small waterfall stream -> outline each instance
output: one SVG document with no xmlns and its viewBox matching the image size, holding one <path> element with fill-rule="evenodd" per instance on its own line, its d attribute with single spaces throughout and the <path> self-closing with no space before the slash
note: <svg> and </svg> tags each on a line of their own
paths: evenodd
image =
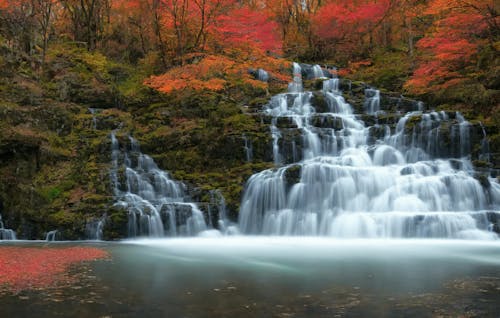
<svg viewBox="0 0 500 318">
<path fill-rule="evenodd" d="M 2 218 L 2 216 L 0 213 L 0 240 L 16 240 L 16 234 L 14 230 L 5 228 Z"/>
<path fill-rule="evenodd" d="M 57 236 L 58 232 L 57 230 L 54 230 L 47 232 L 46 236 L 45 241 L 50 242 L 56 241 L 57 240 Z"/>
<path fill-rule="evenodd" d="M 106 223 L 106 220 L 107 216 L 105 213 L 102 217 L 88 221 L 86 224 L 85 232 L 86 232 L 87 239 L 92 240 L 102 240 L 103 238 L 103 230 Z"/>
<path fill-rule="evenodd" d="M 251 139 L 249 139 L 244 133 L 242 137 L 243 138 L 244 144 L 245 158 L 246 162 L 251 162 L 253 159 L 253 148 Z"/>
<path fill-rule="evenodd" d="M 256 173 L 248 180 L 242 201 L 239 217 L 240 230 L 245 234 L 330 236 L 345 238 L 433 238 L 496 239 L 498 234 L 491 232 L 490 215 L 498 213 L 500 206 L 500 186 L 494 178 L 483 178 L 483 184 L 475 178 L 471 160 L 471 125 L 460 113 L 424 112 L 419 102 L 416 109 L 401 117 L 394 126 L 387 124 L 366 125 L 342 97 L 337 78 L 324 80 L 322 93 L 327 101 L 328 109 L 318 113 L 313 105 L 313 92 L 303 91 L 300 65 L 294 63 L 293 68 L 293 82 L 289 84 L 288 92 L 273 97 L 263 112 L 272 118 L 271 130 L 274 161 L 280 167 Z M 380 110 L 380 91 L 373 89 L 366 89 L 365 111 L 369 115 L 376 115 Z M 284 136 L 291 135 L 290 130 L 300 131 L 301 140 L 286 141 Z M 291 123 L 284 128 L 279 126 L 280 121 Z M 314 77 L 324 77 L 316 69 Z"/>
</svg>

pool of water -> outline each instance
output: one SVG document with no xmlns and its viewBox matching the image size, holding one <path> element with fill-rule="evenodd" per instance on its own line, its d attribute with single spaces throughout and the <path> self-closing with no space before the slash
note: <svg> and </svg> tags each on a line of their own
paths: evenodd
<svg viewBox="0 0 500 318">
<path fill-rule="evenodd" d="M 227 237 L 223 238 L 189 238 L 127 241 L 116 243 L 101 242 L 61 243 L 56 244 L 98 246 L 110 252 L 111 261 L 99 261 L 78 269 L 85 273 L 78 284 L 56 290 L 24 292 L 20 294 L 0 297 L 0 317 L 32 317 L 35 310 L 38 317 L 274 317 L 425 317 L 445 316 L 494 317 L 500 315 L 500 242 L 444 240 L 335 240 L 327 238 L 292 237 Z M 25 242 L 8 244 L 47 244 L 41 243 Z"/>
</svg>

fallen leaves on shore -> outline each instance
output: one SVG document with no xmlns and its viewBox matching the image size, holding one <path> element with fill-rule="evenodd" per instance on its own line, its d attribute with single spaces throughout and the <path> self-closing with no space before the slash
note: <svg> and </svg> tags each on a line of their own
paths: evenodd
<svg viewBox="0 0 500 318">
<path fill-rule="evenodd" d="M 7 246 L 5 247 L 0 247 L 0 291 L 14 292 L 15 293 L 22 290 L 44 288 L 57 285 L 62 280 L 66 281 L 71 279 L 68 271 L 71 265 L 80 263 L 86 261 L 90 261 L 107 258 L 109 254 L 105 251 L 97 248 L 91 247 L 18 247 Z"/>
</svg>

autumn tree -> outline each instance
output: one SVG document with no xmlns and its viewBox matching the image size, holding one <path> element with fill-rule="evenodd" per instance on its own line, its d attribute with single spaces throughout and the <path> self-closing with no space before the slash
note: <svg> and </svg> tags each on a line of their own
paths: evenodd
<svg viewBox="0 0 500 318">
<path fill-rule="evenodd" d="M 317 38 L 317 49 L 324 50 L 330 55 L 337 54 L 338 58 L 342 56 L 347 59 L 358 56 L 367 55 L 367 51 L 373 48 L 377 39 L 377 33 L 380 33 L 382 24 L 387 17 L 391 7 L 392 2 L 388 0 L 354 1 L 341 0 L 329 2 L 320 8 L 312 17 L 313 31 Z M 388 42 L 384 31 L 382 37 Z"/>
<path fill-rule="evenodd" d="M 32 0 L 32 5 L 36 13 L 35 18 L 39 27 L 39 31 L 41 36 L 42 46 L 42 66 L 45 62 L 45 58 L 48 47 L 49 37 L 50 31 L 54 17 L 54 11 L 56 5 L 56 0 Z"/>
<path fill-rule="evenodd" d="M 260 11 L 259 11 L 246 6 L 234 9 L 218 17 L 214 26 L 213 31 L 218 38 L 219 43 L 224 47 L 238 45 L 249 45 L 267 52 L 281 53 L 282 46 L 282 42 L 277 31 L 278 25 L 272 18 Z"/>
<path fill-rule="evenodd" d="M 7 37 L 11 42 L 13 48 L 17 48 L 33 57 L 38 52 L 41 47 L 40 57 L 42 66 L 45 61 L 46 52 L 48 48 L 49 38 L 55 17 L 55 8 L 57 5 L 55 0 L 32 0 L 28 1 L 8 0 L 4 0 L 0 5 L 0 11 L 4 11 L 0 16 L 0 22 L 3 35 Z"/>
<path fill-rule="evenodd" d="M 82 42 L 86 44 L 88 50 L 95 50 L 98 42 L 103 34 L 106 26 L 109 22 L 110 11 L 111 7 L 111 0 L 60 0 L 70 21 L 70 33 L 75 41 Z"/>
<path fill-rule="evenodd" d="M 289 66 L 285 66 L 285 61 L 272 56 L 268 53 L 281 54 L 281 43 L 277 29 L 277 23 L 268 16 L 248 5 L 237 5 L 230 10 L 222 5 L 217 5 L 218 10 L 208 10 L 213 13 L 203 29 L 206 34 L 202 35 L 211 41 L 206 47 L 200 42 L 198 47 L 193 47 L 190 56 L 190 63 L 170 69 L 164 74 L 150 78 L 144 83 L 153 88 L 166 93 L 181 89 L 207 90 L 220 91 L 236 83 L 242 83 L 257 88 L 266 89 L 268 84 L 257 80 L 248 71 L 253 68 L 264 68 L 269 72 L 274 80 L 287 82 L 289 75 L 283 76 L 283 72 L 288 72 Z M 200 28 L 193 39 L 196 44 Z"/>
<path fill-rule="evenodd" d="M 411 79 L 407 82 L 406 87 L 413 93 L 422 94 L 435 93 L 448 91 L 453 88 L 460 90 L 470 87 L 471 92 L 486 91 L 489 85 L 484 80 L 488 67 L 480 67 L 479 58 L 481 53 L 489 50 L 498 56 L 498 40 L 499 30 L 498 26 L 499 18 L 492 1 L 482 0 L 475 1 L 463 0 L 453 0 L 449 1 L 435 0 L 430 2 L 424 13 L 435 21 L 424 37 L 418 41 L 417 46 L 421 53 L 420 61 Z"/>
<path fill-rule="evenodd" d="M 292 58 L 298 58 L 301 56 L 309 54 L 314 48 L 312 17 L 322 5 L 322 0 L 305 0 L 301 1 L 291 0 L 265 0 L 257 5 L 273 19 L 278 23 L 281 36 L 281 40 L 283 44 L 283 50 L 286 55 Z"/>
<path fill-rule="evenodd" d="M 34 33 L 36 32 L 35 17 L 36 13 L 32 1 L 8 0 L 3 0 L 0 6 L 1 13 L 0 16 L 1 29 L 2 33 L 9 42 L 12 49 L 31 55 L 34 53 L 36 37 Z"/>
</svg>

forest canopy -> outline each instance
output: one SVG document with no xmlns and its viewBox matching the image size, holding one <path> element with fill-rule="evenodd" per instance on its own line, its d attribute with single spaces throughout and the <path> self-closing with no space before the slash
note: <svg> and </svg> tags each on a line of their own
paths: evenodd
<svg viewBox="0 0 500 318">
<path fill-rule="evenodd" d="M 3 56 L 24 60 L 38 74 L 43 74 L 49 54 L 63 54 L 68 45 L 101 54 L 110 61 L 136 67 L 146 85 L 166 93 L 179 89 L 219 90 L 238 76 L 251 85 L 264 85 L 251 80 L 246 71 L 250 67 L 267 69 L 273 79 L 283 80 L 286 69 L 283 59 L 337 66 L 340 74 L 356 79 L 369 81 L 382 88 L 398 90 L 438 103 L 449 101 L 471 105 L 493 106 L 498 99 L 500 71 L 498 51 L 500 47 L 498 7 L 493 0 L 300 0 L 260 0 L 256 1 L 212 0 L 0 0 L 0 45 Z"/>
</svg>

